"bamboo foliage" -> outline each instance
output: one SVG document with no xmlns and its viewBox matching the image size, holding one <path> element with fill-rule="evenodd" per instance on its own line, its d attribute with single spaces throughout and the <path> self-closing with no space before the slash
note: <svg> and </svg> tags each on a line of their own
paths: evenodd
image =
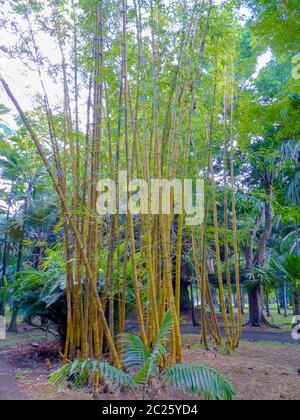
<svg viewBox="0 0 300 420">
<path fill-rule="evenodd" d="M 211 336 L 216 344 L 223 342 L 213 300 L 207 264 L 208 259 L 209 229 L 213 227 L 215 257 L 226 342 L 230 349 L 237 347 L 241 334 L 241 316 L 239 308 L 237 322 L 231 302 L 229 320 L 226 311 L 225 294 L 232 303 L 231 256 L 232 247 L 237 301 L 240 309 L 238 226 L 236 212 L 234 166 L 234 88 L 233 60 L 227 57 L 223 75 L 223 141 L 224 225 L 221 231 L 214 168 L 214 137 L 217 101 L 220 89 L 217 75 L 207 94 L 213 90 L 213 103 L 209 110 L 200 104 L 199 97 L 205 96 L 207 65 L 205 54 L 207 46 L 212 49 L 213 39 L 210 34 L 213 18 L 217 13 L 212 1 L 196 1 L 185 7 L 178 2 L 168 8 L 162 0 L 134 1 L 128 5 L 127 0 L 120 0 L 116 6 L 105 0 L 70 2 L 51 0 L 49 4 L 49 28 L 42 28 L 55 39 L 60 58 L 58 69 L 63 101 L 59 112 L 51 106 L 44 79 L 44 65 L 32 24 L 32 12 L 25 6 L 25 16 L 30 29 L 30 37 L 24 37 L 31 61 L 35 64 L 42 91 L 41 105 L 47 121 L 47 142 L 21 107 L 5 79 L 1 78 L 2 85 L 19 114 L 53 183 L 59 202 L 64 230 L 68 316 L 64 356 L 65 360 L 77 358 L 101 360 L 108 349 L 115 367 L 121 368 L 117 336 L 126 330 L 129 291 L 133 289 L 136 326 L 144 345 L 150 347 L 156 340 L 165 312 L 169 309 L 174 315 L 171 337 L 170 365 L 183 360 L 182 338 L 180 329 L 181 273 L 184 243 L 189 243 L 201 302 L 201 338 L 208 349 Z M 120 170 L 127 170 L 127 199 L 132 198 L 129 186 L 132 179 L 141 177 L 149 184 L 152 179 L 183 180 L 204 172 L 207 185 L 204 224 L 199 228 L 187 228 L 184 214 L 174 215 L 174 196 L 171 192 L 171 214 L 163 214 L 161 195 L 158 214 L 123 215 L 119 203 Z M 97 214 L 97 183 L 106 174 L 116 183 L 116 214 L 104 216 Z M 199 119 L 203 122 L 208 121 L 200 137 L 206 132 L 206 163 L 190 163 L 199 131 Z M 182 30 L 178 33 L 168 27 L 167 20 L 171 16 Z M 225 248 L 225 287 L 223 280 L 223 262 L 221 256 L 221 245 Z M 61 3 L 71 6 L 69 15 Z M 217 63 L 210 72 L 217 74 Z M 87 99 L 84 108 L 81 103 L 83 96 Z M 228 217 L 231 202 L 232 220 Z M 72 37 L 71 48 L 67 37 Z"/>
</svg>

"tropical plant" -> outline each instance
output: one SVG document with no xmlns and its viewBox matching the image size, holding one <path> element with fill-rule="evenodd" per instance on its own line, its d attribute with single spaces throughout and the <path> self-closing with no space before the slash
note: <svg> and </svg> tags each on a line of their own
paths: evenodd
<svg viewBox="0 0 300 420">
<path fill-rule="evenodd" d="M 255 287 L 262 287 L 262 289 L 266 291 L 270 291 L 279 287 L 279 279 L 273 269 L 267 268 L 257 267 L 253 267 L 252 269 L 244 272 L 244 279 L 243 285 L 246 290 L 250 290 Z"/>
<path fill-rule="evenodd" d="M 2 282 L 0 290 L 0 315 L 4 316 L 5 314 L 5 307 L 6 303 L 8 300 L 10 295 L 9 290 L 9 288 L 6 276 L 5 275 L 2 279 Z"/>
<path fill-rule="evenodd" d="M 288 280 L 288 285 L 292 294 L 294 298 L 294 306 L 296 315 L 300 315 L 300 254 L 289 254 L 280 259 L 277 261 L 273 261 L 274 266 L 277 268 L 278 272 L 283 272 Z"/>
<path fill-rule="evenodd" d="M 19 278 L 11 287 L 11 295 L 18 303 L 19 308 L 22 310 L 25 321 L 31 324 L 35 322 L 35 318 L 47 319 L 48 323 L 47 330 L 51 332 L 58 337 L 63 346 L 66 338 L 67 316 L 67 308 L 65 292 L 66 286 L 65 284 L 64 271 L 65 262 L 61 255 L 61 249 L 51 250 L 47 249 L 45 252 L 45 259 L 42 265 L 37 269 L 30 267 L 25 267 L 19 274 Z M 35 324 L 39 328 L 41 324 Z M 42 324 L 41 328 L 45 328 Z"/>
<path fill-rule="evenodd" d="M 298 254 L 291 254 L 286 256 L 284 260 L 282 261 L 281 266 L 286 273 L 288 277 L 293 283 L 295 287 L 298 287 L 300 283 L 300 255 Z"/>
<path fill-rule="evenodd" d="M 24 129 L 20 128 L 16 134 L 4 139 L 0 139 L 0 152 L 1 156 L 0 163 L 0 171 L 1 175 L 6 182 L 10 191 L 8 195 L 8 217 L 10 212 L 12 200 L 20 206 L 20 211 L 18 212 L 14 221 L 14 226 L 17 226 L 17 231 L 19 234 L 18 241 L 18 245 L 14 278 L 10 280 L 16 281 L 23 265 L 24 253 L 24 241 L 26 238 L 26 233 L 29 211 L 37 185 L 44 172 L 42 165 L 37 159 L 32 147 L 24 133 Z M 17 332 L 17 327 L 18 303 L 13 298 L 12 303 L 11 321 L 9 328 L 9 332 Z M 5 222 L 10 223 L 9 216 Z"/>
<path fill-rule="evenodd" d="M 128 388 L 133 389 L 137 386 L 132 377 L 107 363 L 94 360 L 78 360 L 73 363 L 69 363 L 51 375 L 50 381 L 56 386 L 59 386 L 66 378 L 72 380 L 78 386 L 86 385 L 91 376 L 98 374 L 103 380 L 120 388 Z"/>
<path fill-rule="evenodd" d="M 263 294 L 265 298 L 267 316 L 271 317 L 270 307 L 270 303 L 269 298 L 271 293 L 276 290 L 280 287 L 280 278 L 277 276 L 275 271 L 271 268 L 264 268 L 255 266 L 250 270 L 244 271 L 244 281 L 243 285 L 246 291 L 250 292 L 254 289 L 258 289 L 263 291 Z M 259 302 L 262 309 L 262 302 Z M 274 327 L 276 325 L 271 325 Z"/>
<path fill-rule="evenodd" d="M 274 268 L 279 272 L 283 272 L 289 280 L 289 286 L 293 292 L 297 291 L 297 290 L 300 285 L 300 254 L 288 254 L 277 260 L 272 260 L 272 264 Z"/>
<path fill-rule="evenodd" d="M 89 377 L 97 373 L 111 384 L 115 384 L 121 387 L 135 387 L 142 386 L 144 398 L 148 386 L 150 385 L 152 379 L 163 380 L 166 386 L 169 386 L 174 389 L 200 396 L 203 395 L 206 399 L 227 400 L 231 400 L 235 394 L 233 387 L 220 373 L 215 370 L 203 365 L 193 364 L 175 364 L 170 367 L 163 368 L 166 363 L 167 352 L 166 343 L 171 332 L 174 321 L 174 316 L 169 309 L 165 314 L 156 340 L 151 349 L 145 346 L 141 338 L 133 334 L 124 334 L 120 339 L 120 345 L 122 349 L 124 367 L 130 375 L 110 366 L 106 363 L 92 360 L 86 361 L 78 360 L 63 367 L 52 375 L 50 379 L 52 383 L 58 385 L 65 379 L 73 379 L 77 385 L 82 385 L 87 384 Z"/>
<path fill-rule="evenodd" d="M 213 208 L 207 208 L 207 231 L 213 229 L 212 241 L 204 230 L 192 229 L 195 238 L 193 256 L 197 261 L 197 284 L 202 296 L 203 320 L 215 311 L 209 292 L 209 281 L 201 282 L 201 274 L 205 269 L 209 241 L 216 250 L 220 296 L 228 347 L 234 349 L 239 345 L 242 326 L 240 306 L 238 230 L 235 194 L 236 186 L 234 169 L 238 147 L 235 131 L 235 89 L 239 84 L 235 43 L 239 43 L 238 22 L 233 3 L 224 8 L 212 1 L 131 1 L 109 2 L 104 0 L 72 2 L 51 0 L 46 2 L 23 1 L 21 6 L 9 1 L 7 28 L 12 27 L 15 41 L 10 53 L 25 65 L 34 68 L 40 87 L 34 108 L 25 113 L 5 80 L 1 77 L 1 84 L 16 108 L 23 123 L 23 133 L 28 145 L 35 149 L 47 171 L 58 199 L 57 209 L 64 232 L 66 294 L 68 313 L 65 358 L 73 360 L 79 351 L 83 360 L 93 353 L 99 360 L 106 351 L 106 344 L 116 367 L 121 367 L 116 340 L 117 335 L 124 332 L 130 284 L 134 293 L 134 305 L 142 341 L 146 346 L 156 340 L 166 306 L 174 313 L 171 361 L 182 361 L 182 340 L 180 330 L 181 269 L 183 242 L 192 233 L 185 226 L 185 214 L 179 216 L 176 235 L 173 230 L 177 221 L 173 214 L 146 214 L 138 218 L 128 213 L 124 218 L 119 208 L 115 217 L 97 217 L 97 183 L 104 174 L 121 186 L 120 170 L 127 169 L 127 183 L 135 177 L 149 182 L 153 179 L 194 178 L 201 172 L 206 173 L 211 190 L 218 189 L 220 176 L 212 172 L 218 149 L 225 152 L 216 158 L 221 162 L 224 211 L 220 218 L 218 212 L 219 193 L 213 197 Z M 239 317 L 236 323 L 232 304 L 229 318 L 226 309 L 226 296 L 231 303 L 230 273 L 234 269 Z M 61 88 L 57 89 L 57 100 L 52 101 L 46 81 L 54 71 Z M 52 59 L 40 41 L 40 33 L 53 44 L 59 58 Z M 221 251 L 225 248 L 227 288 L 223 289 Z M 219 332 L 218 319 L 214 313 L 214 339 L 218 345 L 223 339 Z M 203 322 L 203 341 L 208 337 L 209 325 Z M 88 100 L 85 116 L 80 105 L 84 97 Z M 107 250 L 107 259 L 101 260 L 100 249 Z M 233 244 L 234 264 L 229 263 Z M 220 31 L 222 25 L 230 31 Z M 99 276 L 104 280 L 99 288 Z M 150 321 L 153 328 L 146 328 Z"/>
<path fill-rule="evenodd" d="M 300 144 L 299 140 L 292 140 L 284 143 L 282 148 L 283 156 L 286 161 L 291 161 L 292 165 L 292 170 L 290 175 L 288 184 L 286 188 L 286 196 L 289 203 L 297 207 L 300 207 Z"/>
</svg>

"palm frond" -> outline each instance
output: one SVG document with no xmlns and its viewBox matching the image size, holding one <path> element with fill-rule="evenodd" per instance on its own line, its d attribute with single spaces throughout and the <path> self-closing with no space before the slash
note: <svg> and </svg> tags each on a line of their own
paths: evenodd
<svg viewBox="0 0 300 420">
<path fill-rule="evenodd" d="M 157 367 L 153 362 L 153 358 L 149 358 L 143 368 L 140 369 L 138 373 L 134 378 L 135 383 L 138 385 L 146 386 L 149 382 L 150 377 L 158 377 L 159 373 L 159 371 Z"/>
<path fill-rule="evenodd" d="M 174 315 L 172 311 L 171 310 L 167 310 L 169 311 L 166 311 L 164 316 L 162 322 L 157 338 L 157 342 L 160 342 L 168 337 L 170 334 L 174 324 Z"/>
<path fill-rule="evenodd" d="M 218 372 L 206 366 L 200 365 L 178 364 L 166 369 L 166 383 L 174 389 L 191 393 L 195 395 L 203 395 L 208 400 L 214 399 L 215 400 L 232 400 L 235 394 L 235 392 L 231 384 Z"/>
<path fill-rule="evenodd" d="M 156 377 L 159 375 L 159 371 L 158 367 L 159 365 L 167 354 L 167 350 L 165 346 L 162 342 L 157 341 L 154 346 L 152 351 L 146 361 L 145 365 L 143 366 L 135 377 L 135 382 L 140 385 L 144 385 L 148 384 L 151 377 Z"/>
<path fill-rule="evenodd" d="M 293 175 L 289 182 L 289 183 L 286 190 L 286 195 L 288 200 L 296 206 L 300 206 L 300 169 L 298 169 Z"/>
<path fill-rule="evenodd" d="M 244 273 L 244 277 L 245 279 L 243 283 L 244 288 L 249 291 L 254 288 L 260 286 L 264 288 L 265 290 L 269 290 L 280 286 L 279 285 L 280 281 L 274 270 L 260 267 L 253 267 L 252 269 Z"/>
<path fill-rule="evenodd" d="M 143 368 L 139 372 L 135 379 L 136 383 L 141 385 L 145 385 L 148 383 L 151 376 L 155 377 L 159 374 L 158 367 L 167 353 L 167 350 L 164 342 L 170 334 L 174 323 L 174 316 L 172 311 L 170 310 L 165 312 L 162 323 L 157 336 L 156 342 L 154 343 L 152 351 L 147 359 L 145 364 Z"/>
<path fill-rule="evenodd" d="M 108 363 L 95 360 L 76 360 L 75 362 L 67 364 L 51 375 L 50 382 L 57 386 L 61 384 L 65 380 L 72 380 L 77 386 L 81 386 L 87 384 L 90 377 L 94 374 L 99 373 L 100 377 L 106 380 L 109 384 L 113 384 L 120 388 L 127 388 L 134 389 L 136 385 L 134 381 L 131 377 L 120 370 L 108 364 Z"/>
<path fill-rule="evenodd" d="M 282 240 L 280 248 L 280 250 L 282 254 L 285 254 L 292 249 L 297 246 L 298 239 L 297 236 L 297 231 L 293 226 L 293 230 L 286 235 Z"/>
<path fill-rule="evenodd" d="M 70 378 L 70 374 L 72 367 L 72 363 L 65 365 L 61 368 L 54 372 L 50 377 L 50 381 L 53 385 L 57 386 L 61 385 L 61 384 L 64 380 L 68 380 Z"/>
<path fill-rule="evenodd" d="M 142 369 L 145 365 L 150 355 L 150 352 L 139 337 L 134 334 L 127 333 L 120 336 L 119 342 L 122 349 L 122 353 L 124 365 L 127 369 Z"/>
<path fill-rule="evenodd" d="M 281 266 L 288 276 L 291 279 L 297 282 L 300 282 L 300 255 L 296 254 L 291 254 L 286 256 L 284 260 L 282 261 Z"/>
<path fill-rule="evenodd" d="M 300 152 L 300 142 L 297 140 L 291 140 L 284 142 L 282 146 L 282 153 L 285 160 L 293 160 L 297 165 Z"/>
</svg>

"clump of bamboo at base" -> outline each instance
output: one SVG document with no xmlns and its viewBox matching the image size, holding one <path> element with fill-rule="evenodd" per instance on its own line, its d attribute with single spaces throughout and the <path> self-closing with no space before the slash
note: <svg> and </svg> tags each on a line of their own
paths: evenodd
<svg viewBox="0 0 300 420">
<path fill-rule="evenodd" d="M 213 223 L 219 291 L 227 345 L 231 350 L 238 346 L 241 333 L 237 228 L 235 204 L 234 155 L 234 75 L 228 83 L 228 70 L 225 71 L 224 96 L 224 185 L 224 235 L 227 288 L 231 307 L 232 298 L 230 275 L 228 232 L 229 228 L 228 207 L 231 196 L 235 279 L 238 304 L 238 322 L 231 308 L 229 320 L 226 311 L 220 245 L 219 225 L 214 180 L 212 136 L 215 120 L 213 103 L 207 130 L 208 161 L 205 168 L 196 167 L 194 175 L 201 170 L 205 171 L 210 191 L 205 210 L 205 221 L 201 227 L 186 228 L 184 214 L 177 217 L 173 214 L 144 215 L 137 219 L 128 213 L 125 220 L 114 214 L 107 219 L 96 214 L 97 182 L 102 173 L 108 173 L 118 185 L 118 174 L 121 167 L 127 170 L 128 182 L 135 177 L 148 181 L 152 178 L 183 179 L 191 176 L 190 159 L 194 135 L 195 106 L 203 77 L 204 55 L 209 36 L 211 19 L 215 11 L 212 2 L 195 1 L 181 20 L 182 31 L 174 50 L 178 61 L 175 66 L 162 55 L 164 37 L 164 15 L 160 2 L 133 0 L 135 30 L 128 26 L 128 5 L 126 0 L 120 1 L 121 9 L 109 8 L 109 2 L 100 0 L 89 13 L 93 20 L 93 44 L 90 48 L 89 66 L 80 62 L 77 53 L 80 41 L 77 7 L 73 2 L 72 22 L 68 29 L 72 35 L 72 62 L 68 61 L 63 14 L 54 0 L 50 2 L 56 41 L 61 55 L 61 71 L 64 99 L 63 126 L 58 125 L 43 82 L 43 68 L 38 57 L 35 35 L 31 30 L 32 59 L 39 75 L 43 96 L 42 105 L 47 121 L 49 146 L 40 138 L 34 126 L 21 108 L 6 82 L 1 78 L 2 85 L 18 111 L 50 176 L 59 199 L 64 230 L 65 258 L 66 262 L 67 332 L 64 353 L 65 361 L 76 358 L 101 360 L 108 349 L 111 363 L 121 369 L 120 352 L 116 338 L 126 330 L 127 288 L 133 287 L 137 325 L 143 343 L 150 347 L 155 340 L 165 313 L 169 307 L 175 318 L 171 336 L 170 363 L 182 362 L 183 354 L 180 327 L 180 288 L 183 239 L 190 241 L 201 300 L 201 340 L 209 348 L 209 335 L 218 346 L 222 339 L 212 297 L 207 268 L 207 231 L 209 215 L 213 215 Z M 79 76 L 82 71 L 88 74 L 88 91 L 85 135 L 80 131 Z M 123 28 L 112 41 L 119 54 L 118 60 L 111 56 L 108 32 L 111 17 L 119 22 Z M 231 86 L 229 126 L 227 126 L 228 93 Z M 150 28 L 149 42 L 144 41 L 146 20 Z M 107 249 L 107 260 L 100 259 L 100 250 Z M 228 180 L 228 151 L 230 147 L 230 184 Z M 173 68 L 168 75 L 164 74 L 166 64 Z M 99 283 L 100 269 L 104 275 L 104 282 Z M 112 66 L 114 81 L 110 80 Z M 177 229 L 174 240 L 174 225 Z M 166 83 L 167 76 L 172 78 Z"/>
</svg>

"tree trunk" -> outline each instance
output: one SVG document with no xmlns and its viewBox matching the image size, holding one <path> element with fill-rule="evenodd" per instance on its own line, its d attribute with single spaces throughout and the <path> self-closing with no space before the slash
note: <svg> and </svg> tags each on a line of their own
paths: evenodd
<svg viewBox="0 0 300 420">
<path fill-rule="evenodd" d="M 180 304 L 181 310 L 182 312 L 186 312 L 190 310 L 191 308 L 191 301 L 189 295 L 188 288 L 189 284 L 185 282 L 182 281 L 180 287 Z"/>
<path fill-rule="evenodd" d="M 0 281 L 0 292 L 3 288 L 3 291 L 4 292 L 4 288 L 5 282 L 6 271 L 7 251 L 7 244 L 5 243 L 3 252 L 3 256 L 2 267 L 3 267 L 2 271 L 2 275 Z M 4 295 L 1 297 L 0 302 L 0 316 L 5 316 L 5 307 L 6 305 L 4 293 L 2 294 Z"/>
<path fill-rule="evenodd" d="M 8 331 L 12 333 L 16 333 L 18 332 L 17 323 L 17 319 L 19 307 L 15 299 L 14 299 L 12 303 L 12 311 L 10 323 L 8 330 Z M 17 260 L 16 273 L 16 280 L 18 279 L 18 275 L 22 267 L 23 251 L 23 245 L 24 233 L 23 233 L 19 245 L 18 256 Z M 23 232 L 24 232 L 24 226 L 23 228 Z"/>
<path fill-rule="evenodd" d="M 266 307 L 267 317 L 271 318 L 269 317 L 271 317 L 270 306 L 269 295 L 270 294 L 266 293 Z"/>
<path fill-rule="evenodd" d="M 255 287 L 248 292 L 249 304 L 249 320 L 248 325 L 252 327 L 268 327 L 277 328 L 277 326 L 270 324 L 266 318 L 263 312 L 262 301 L 262 292 L 261 287 Z"/>
<path fill-rule="evenodd" d="M 298 291 L 294 293 L 294 314 L 295 316 L 299 316 L 300 314 L 300 288 Z"/>
<path fill-rule="evenodd" d="M 193 326 L 199 326 L 199 324 L 196 320 L 195 315 L 195 309 L 194 294 L 194 290 L 193 283 L 192 281 L 190 285 L 191 295 L 191 300 L 192 316 L 192 320 Z"/>
<path fill-rule="evenodd" d="M 245 298 L 244 289 L 241 285 L 241 311 L 242 315 L 245 315 Z"/>
<path fill-rule="evenodd" d="M 247 268 L 251 270 L 254 266 L 260 267 L 264 267 L 266 263 L 266 247 L 272 232 L 273 224 L 272 197 L 272 190 L 270 185 L 266 183 L 265 188 L 266 194 L 268 195 L 263 209 L 258 217 L 250 236 L 250 245 L 245 248 L 245 256 L 247 264 Z M 262 304 L 262 292 L 261 287 L 255 287 L 249 291 L 249 320 L 248 325 L 255 327 L 271 326 L 264 316 Z M 258 230 L 265 220 L 264 229 L 258 239 L 257 236 Z M 255 236 L 257 239 L 257 251 L 254 253 Z"/>
<path fill-rule="evenodd" d="M 6 283 L 6 274 L 7 270 L 8 260 L 10 245 L 8 241 L 8 236 L 6 232 L 4 239 L 4 244 L 2 258 L 2 272 L 0 282 L 0 291 L 2 288 L 3 290 Z M 1 316 L 5 317 L 5 309 L 6 305 L 5 296 L 4 293 L 2 297 L 0 300 L 0 316 Z M 6 217 L 6 221 L 9 222 L 11 204 L 9 200 L 8 205 L 8 207 Z"/>
<path fill-rule="evenodd" d="M 261 316 L 262 312 L 261 297 L 261 291 L 259 287 L 257 287 L 252 289 L 248 292 L 249 304 L 249 322 L 250 326 L 257 327 L 261 326 Z"/>
<path fill-rule="evenodd" d="M 17 259 L 15 278 L 15 282 L 18 280 L 19 274 L 22 268 L 23 256 L 23 250 L 24 246 L 23 243 L 25 236 L 26 223 L 29 209 L 31 192 L 34 185 L 29 184 L 27 190 L 27 194 L 25 199 L 24 208 L 24 212 L 21 238 L 19 244 Z M 15 333 L 18 331 L 17 326 L 17 318 L 18 314 L 19 306 L 16 300 L 13 300 L 12 305 L 12 312 L 10 325 L 7 331 Z"/>
<path fill-rule="evenodd" d="M 10 323 L 8 330 L 8 332 L 13 333 L 17 333 L 18 331 L 17 323 L 18 311 L 19 309 L 16 301 L 13 301 L 12 306 L 12 311 Z"/>
<path fill-rule="evenodd" d="M 286 319 L 288 316 L 288 303 L 287 294 L 287 290 L 286 281 L 284 284 L 284 292 L 283 296 L 284 294 L 283 300 L 284 298 L 284 315 Z"/>
<path fill-rule="evenodd" d="M 281 310 L 279 298 L 278 293 L 278 291 L 274 292 L 276 293 L 276 297 L 277 311 L 278 315 L 281 315 Z"/>
<path fill-rule="evenodd" d="M 4 298 L 1 298 L 0 303 L 0 316 L 1 316 L 5 317 L 5 311 L 6 303 Z M 2 281 L 0 285 L 0 291 L 3 286 Z"/>
</svg>

